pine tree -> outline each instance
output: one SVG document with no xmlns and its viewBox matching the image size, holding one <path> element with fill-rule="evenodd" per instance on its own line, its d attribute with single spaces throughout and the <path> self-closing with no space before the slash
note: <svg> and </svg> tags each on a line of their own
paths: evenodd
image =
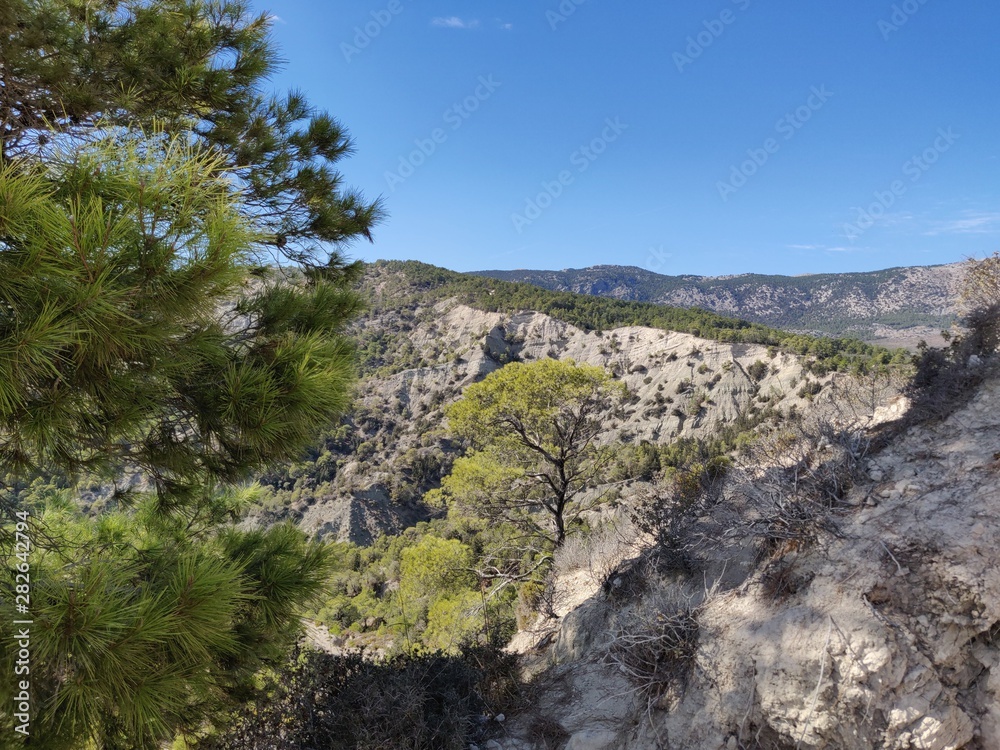
<svg viewBox="0 0 1000 750">
<path fill-rule="evenodd" d="M 127 464 L 149 473 L 165 497 L 213 480 L 242 480 L 250 469 L 295 457 L 312 435 L 347 404 L 347 386 L 352 375 L 350 343 L 339 334 L 360 303 L 345 287 L 306 277 L 298 284 L 249 280 L 250 247 L 255 231 L 233 193 L 218 159 L 177 140 L 148 140 L 123 134 L 68 160 L 27 171 L 10 164 L 0 168 L 0 395 L 0 463 L 19 469 L 116 470 Z"/>
<path fill-rule="evenodd" d="M 96 522 L 69 508 L 47 510 L 42 518 L 46 543 L 31 556 L 30 693 L 31 697 L 30 746 L 41 748 L 155 749 L 178 733 L 195 737 L 254 692 L 254 676 L 261 666 L 280 664 L 297 637 L 296 606 L 319 589 L 327 569 L 324 548 L 308 544 L 293 526 L 283 525 L 253 532 L 216 531 L 214 524 L 250 500 L 248 493 L 234 492 L 203 497 L 196 514 L 162 514 L 151 496 L 133 512 L 104 513 Z M 5 742 L 17 737 L 13 728 L 22 721 L 11 717 L 15 679 L 0 680 L 0 724 Z M 12 621 L 27 619 L 4 606 L 0 637 L 14 643 L 19 626 Z M 13 676 L 17 649 L 5 649 L 0 660 L 6 675 Z"/>
<path fill-rule="evenodd" d="M 360 303 L 353 292 L 316 274 L 253 276 L 252 248 L 256 230 L 218 154 L 179 138 L 120 132 L 93 145 L 63 154 L 51 152 L 44 165 L 0 164 L 0 474 L 24 477 L 39 473 L 116 479 L 133 472 L 148 479 L 148 491 L 115 497 L 121 509 L 92 521 L 68 504 L 47 509 L 17 505 L 9 492 L 2 499 L 8 518 L 42 515 L 27 526 L 35 540 L 30 565 L 32 747 L 154 748 L 178 731 L 196 731 L 223 708 L 247 695 L 256 668 L 278 662 L 297 634 L 296 607 L 319 588 L 327 566 L 325 553 L 290 526 L 246 533 L 223 525 L 237 517 L 246 494 L 225 489 L 265 466 L 296 457 L 313 435 L 347 407 L 353 351 L 342 330 Z M 0 731 L 11 738 L 16 648 L 0 650 Z M 0 588 L 0 641 L 11 643 L 17 585 L 17 565 L 6 568 Z M 4 553 L 15 549 L 15 524 L 0 529 Z"/>
<path fill-rule="evenodd" d="M 263 85 L 278 65 L 277 52 L 267 36 L 271 19 L 267 13 L 253 15 L 246 0 L 7 0 L 0 5 L 0 161 L 44 158 L 51 142 L 86 139 L 116 126 L 151 128 L 154 124 L 170 133 L 188 133 L 218 153 L 222 163 L 246 190 L 246 203 L 261 231 L 255 241 L 296 261 L 327 266 L 339 274 L 345 265 L 338 249 L 360 236 L 371 240 L 371 229 L 384 213 L 379 201 L 367 202 L 359 192 L 346 188 L 334 165 L 353 149 L 346 130 L 328 114 L 315 110 L 298 91 L 281 96 L 265 94 Z"/>
<path fill-rule="evenodd" d="M 598 443 L 609 419 L 619 411 L 625 397 L 625 388 L 600 368 L 574 362 L 545 359 L 529 364 L 513 362 L 466 389 L 463 397 L 446 411 L 451 431 L 468 442 L 472 451 L 455 461 L 452 471 L 443 481 L 440 496 L 496 523 L 508 523 L 536 539 L 557 547 L 564 542 L 572 521 L 603 498 L 590 498 L 584 503 L 585 493 L 602 481 L 612 455 Z"/>
<path fill-rule="evenodd" d="M 198 733 L 252 693 L 254 675 L 262 666 L 279 664 L 298 633 L 297 608 L 320 587 L 328 566 L 325 552 L 289 526 L 241 532 L 232 525 L 254 493 L 233 488 L 256 471 L 296 457 L 317 431 L 347 407 L 354 354 L 344 329 L 361 304 L 349 284 L 359 269 L 340 254 L 347 242 L 370 235 L 383 210 L 344 185 L 335 164 L 352 150 L 346 130 L 295 92 L 271 97 L 264 87 L 277 62 L 266 14 L 252 15 L 245 0 L 9 0 L 0 4 L 0 479 L 0 547 L 13 563 L 0 571 L 0 737 L 13 739 L 16 649 L 10 649 L 14 620 L 31 617 L 31 746 L 41 748 L 155 748 L 178 733 Z M 73 482 L 83 478 L 113 487 L 121 478 L 142 478 L 141 491 L 115 491 L 102 515 L 86 516 L 72 499 Z M 30 607 L 25 615 L 14 614 L 17 574 L 30 575 Z M 60 495 L 15 492 L 38 476 L 69 488 Z M 34 545 L 23 564 L 12 553 L 20 530 L 29 531 Z M 259 270 L 280 254 L 299 265 Z"/>
</svg>

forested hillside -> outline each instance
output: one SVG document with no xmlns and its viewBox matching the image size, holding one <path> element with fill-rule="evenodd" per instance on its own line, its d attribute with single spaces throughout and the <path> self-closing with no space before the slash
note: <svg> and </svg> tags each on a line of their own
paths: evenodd
<svg viewBox="0 0 1000 750">
<path fill-rule="evenodd" d="M 956 317 L 954 298 L 959 271 L 957 266 L 895 268 L 873 272 L 792 276 L 749 274 L 721 277 L 669 276 L 634 267 L 607 265 L 559 271 L 480 271 L 474 275 L 533 284 L 550 290 L 568 291 L 632 301 L 701 308 L 784 329 L 837 336 L 848 334 L 868 339 L 888 337 L 888 331 L 903 331 L 914 328 L 938 330 L 948 327 Z"/>
<path fill-rule="evenodd" d="M 909 364 L 910 356 L 851 340 L 796 335 L 702 311 L 607 299 L 467 276 L 416 262 L 379 262 L 368 266 L 358 289 L 368 306 L 355 325 L 360 379 L 353 408 L 342 424 L 332 426 L 303 460 L 264 476 L 272 491 L 267 518 L 295 518 L 310 532 L 367 543 L 383 531 L 398 531 L 432 514 L 421 499 L 448 471 L 459 447 L 444 431 L 443 410 L 471 384 L 510 361 L 570 356 L 600 365 L 629 383 L 636 395 L 632 433 L 653 441 L 705 433 L 723 403 L 726 422 L 746 418 L 743 409 L 754 410 L 743 393 L 732 403 L 714 397 L 720 388 L 737 387 L 730 379 L 750 377 L 726 359 L 741 361 L 758 380 L 774 369 L 785 374 L 781 392 L 802 397 L 835 371 L 866 373 Z M 700 419 L 688 417 L 699 412 L 689 402 L 698 395 L 707 405 Z"/>
<path fill-rule="evenodd" d="M 466 275 L 416 262 L 379 261 L 372 269 L 380 280 L 374 289 L 376 311 L 384 304 L 405 305 L 452 297 L 474 308 L 492 312 L 538 311 L 586 330 L 602 330 L 631 325 L 648 326 L 728 343 L 752 343 L 778 347 L 783 350 L 816 358 L 826 369 L 843 369 L 870 359 L 888 362 L 886 349 L 868 345 L 855 338 L 832 338 L 797 334 L 701 309 L 603 297 L 573 292 L 547 290 L 530 283 L 503 281 L 477 275 Z"/>
</svg>

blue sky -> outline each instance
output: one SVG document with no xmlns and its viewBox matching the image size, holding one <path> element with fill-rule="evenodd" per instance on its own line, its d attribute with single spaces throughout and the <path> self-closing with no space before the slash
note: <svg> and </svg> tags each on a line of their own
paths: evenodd
<svg viewBox="0 0 1000 750">
<path fill-rule="evenodd" d="M 390 217 L 375 233 L 375 245 L 353 245 L 352 257 L 416 259 L 458 270 L 513 268 L 577 268 L 599 264 L 636 265 L 667 274 L 816 273 L 951 262 L 1000 250 L 1000 14 L 994 0 L 822 0 L 810 2 L 741 0 L 681 3 L 596 0 L 539 0 L 517 3 L 482 0 L 276 0 L 258 5 L 274 14 L 274 36 L 286 61 L 275 86 L 298 88 L 350 128 L 357 153 L 342 164 L 346 181 L 371 197 L 383 195 Z"/>
</svg>

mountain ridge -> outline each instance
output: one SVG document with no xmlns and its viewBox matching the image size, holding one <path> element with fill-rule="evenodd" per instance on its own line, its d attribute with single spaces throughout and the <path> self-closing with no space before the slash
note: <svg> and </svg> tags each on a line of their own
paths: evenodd
<svg viewBox="0 0 1000 750">
<path fill-rule="evenodd" d="M 606 264 L 579 269 L 565 269 L 558 271 L 521 269 L 473 271 L 470 275 L 531 284 L 554 291 L 565 291 L 624 300 L 703 309 L 793 331 L 825 335 L 853 335 L 871 341 L 887 341 L 912 346 L 920 338 L 930 338 L 960 317 L 954 303 L 962 265 L 904 266 L 868 272 L 825 273 L 796 276 L 751 273 L 721 276 L 665 275 L 634 266 Z"/>
</svg>

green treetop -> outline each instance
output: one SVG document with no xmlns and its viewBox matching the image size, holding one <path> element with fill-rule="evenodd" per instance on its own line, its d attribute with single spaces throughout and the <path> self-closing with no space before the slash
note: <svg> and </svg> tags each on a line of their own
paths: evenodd
<svg viewBox="0 0 1000 750">
<path fill-rule="evenodd" d="M 223 173 L 219 158 L 174 140 L 122 136 L 62 161 L 27 170 L 8 163 L 0 168 L 0 465 L 6 470 L 119 470 L 126 464 L 146 471 L 164 496 L 215 480 L 243 480 L 250 470 L 296 456 L 312 435 L 346 407 L 352 346 L 339 333 L 359 303 L 351 292 L 315 279 L 296 286 L 249 280 L 248 253 L 255 233 Z"/>
<path fill-rule="evenodd" d="M 469 442 L 472 452 L 455 462 L 452 473 L 443 480 L 442 495 L 470 511 L 500 521 L 509 522 L 537 539 L 561 546 L 567 534 L 569 524 L 596 501 L 582 502 L 585 492 L 599 484 L 610 457 L 597 440 L 607 429 L 607 421 L 619 410 L 626 389 L 598 367 L 548 359 L 530 364 L 512 363 L 470 387 L 447 414 L 451 430 Z"/>
</svg>

